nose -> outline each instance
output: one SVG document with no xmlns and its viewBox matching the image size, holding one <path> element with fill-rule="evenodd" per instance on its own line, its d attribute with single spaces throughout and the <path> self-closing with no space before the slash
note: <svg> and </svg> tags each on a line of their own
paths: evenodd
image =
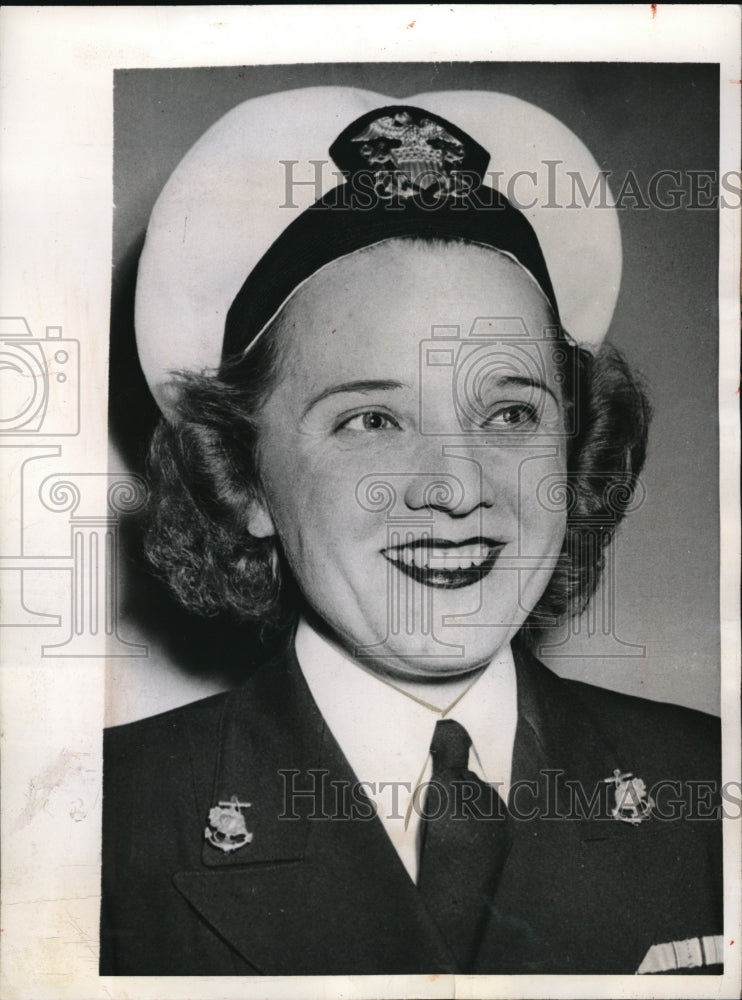
<svg viewBox="0 0 742 1000">
<path fill-rule="evenodd" d="M 481 508 L 492 507 L 492 502 L 482 464 L 476 457 L 464 453 L 454 448 L 439 445 L 434 457 L 429 456 L 422 467 L 431 469 L 409 474 L 404 496 L 406 507 L 412 511 L 428 511 L 445 514 L 456 519 L 464 518 Z M 416 468 L 422 468 L 419 461 Z"/>
</svg>

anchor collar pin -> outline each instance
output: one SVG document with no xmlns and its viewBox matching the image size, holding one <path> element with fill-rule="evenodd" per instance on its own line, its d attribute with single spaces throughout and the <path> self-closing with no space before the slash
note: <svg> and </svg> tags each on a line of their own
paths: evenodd
<svg viewBox="0 0 742 1000">
<path fill-rule="evenodd" d="M 612 777 L 604 779 L 604 783 L 614 785 L 614 807 L 611 811 L 611 815 L 615 820 L 628 823 L 636 826 L 650 818 L 655 804 L 653 799 L 648 794 L 644 780 L 629 773 L 622 773 L 618 767 L 613 773 Z"/>
<path fill-rule="evenodd" d="M 211 808 L 208 815 L 208 824 L 205 829 L 204 835 L 207 842 L 217 849 L 228 853 L 239 849 L 252 841 L 253 835 L 247 828 L 243 814 L 242 809 L 251 807 L 251 803 L 239 801 L 238 796 L 234 795 L 228 800 L 219 801 L 216 806 Z"/>
</svg>

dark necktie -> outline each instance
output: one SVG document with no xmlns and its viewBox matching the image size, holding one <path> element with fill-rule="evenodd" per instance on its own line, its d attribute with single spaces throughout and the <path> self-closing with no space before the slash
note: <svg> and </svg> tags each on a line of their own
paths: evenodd
<svg viewBox="0 0 742 1000">
<path fill-rule="evenodd" d="M 433 768 L 422 811 L 422 842 L 418 887 L 426 906 L 463 970 L 469 969 L 474 960 L 488 912 L 488 906 L 509 847 L 509 835 L 505 807 L 497 792 L 467 768 L 471 741 L 466 729 L 453 720 L 442 720 L 437 723 L 431 745 Z"/>
</svg>

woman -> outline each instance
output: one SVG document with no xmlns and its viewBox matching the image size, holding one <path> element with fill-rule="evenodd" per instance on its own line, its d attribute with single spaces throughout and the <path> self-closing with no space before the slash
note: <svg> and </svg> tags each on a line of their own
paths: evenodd
<svg viewBox="0 0 742 1000">
<path fill-rule="evenodd" d="M 153 441 L 150 557 L 188 608 L 264 623 L 286 637 L 282 648 L 239 689 L 106 734 L 102 972 L 106 974 L 620 973 L 711 970 L 720 962 L 720 850 L 713 801 L 702 816 L 695 788 L 717 788 L 716 721 L 688 711 L 557 679 L 530 652 L 538 632 L 583 609 L 598 583 L 604 548 L 629 505 L 645 453 L 649 406 L 625 364 L 613 350 L 578 346 L 564 318 L 583 275 L 545 248 L 527 218 L 491 184 L 488 169 L 500 94 L 434 95 L 397 105 L 363 92 L 318 89 L 258 99 L 206 136 L 173 178 L 155 210 L 140 268 L 137 319 L 141 361 L 165 416 Z M 286 171 L 324 145 L 339 170 L 304 211 L 294 203 L 295 175 Z M 214 211 L 216 156 L 233 221 Z M 611 260 L 610 216 L 592 266 Z M 151 334 L 164 308 L 175 334 L 169 342 Z M 590 158 L 563 128 L 563 147 Z M 205 273 L 219 273 L 217 293 Z"/>
</svg>

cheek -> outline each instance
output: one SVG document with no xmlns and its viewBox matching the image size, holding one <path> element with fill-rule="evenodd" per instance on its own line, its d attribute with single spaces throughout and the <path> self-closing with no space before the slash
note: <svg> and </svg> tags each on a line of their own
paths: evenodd
<svg viewBox="0 0 742 1000">
<path fill-rule="evenodd" d="M 512 481 L 517 482 L 512 492 L 512 502 L 515 507 L 522 547 L 538 548 L 543 547 L 550 551 L 561 546 L 566 528 L 566 514 L 569 498 L 568 493 L 566 463 L 561 451 L 555 455 L 533 455 L 522 458 Z"/>
<path fill-rule="evenodd" d="M 536 492 L 527 496 L 521 496 L 519 500 L 519 521 L 523 529 L 535 536 L 549 539 L 555 535 L 563 535 L 566 527 L 566 507 L 563 497 L 563 492 L 555 487 L 549 496 L 545 497 L 543 492 Z"/>
<path fill-rule="evenodd" d="M 272 464 L 263 474 L 263 484 L 276 531 L 285 553 L 298 579 L 307 578 L 316 570 L 322 571 L 336 559 L 338 551 L 352 534 L 346 526 L 358 509 L 352 487 L 324 464 L 319 456 L 304 456 L 287 448 L 285 453 L 291 460 Z"/>
</svg>

